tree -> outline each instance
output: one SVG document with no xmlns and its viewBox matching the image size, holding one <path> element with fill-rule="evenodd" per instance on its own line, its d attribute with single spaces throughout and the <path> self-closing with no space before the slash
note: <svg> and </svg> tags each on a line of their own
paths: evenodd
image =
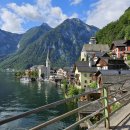
<svg viewBox="0 0 130 130">
<path fill-rule="evenodd" d="M 73 87 L 72 85 L 69 87 L 68 94 L 70 96 L 78 95 L 79 94 L 79 90 L 75 87 Z"/>
</svg>

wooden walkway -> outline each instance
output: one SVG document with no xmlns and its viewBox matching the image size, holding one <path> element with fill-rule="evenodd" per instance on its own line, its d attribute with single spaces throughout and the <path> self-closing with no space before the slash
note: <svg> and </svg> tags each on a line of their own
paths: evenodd
<svg viewBox="0 0 130 130">
<path fill-rule="evenodd" d="M 118 111 L 113 114 L 110 118 L 110 122 L 111 130 L 130 130 L 130 104 L 128 104 L 122 108 Z M 104 123 L 101 123 L 98 127 L 93 130 L 106 130 L 104 127 Z"/>
</svg>

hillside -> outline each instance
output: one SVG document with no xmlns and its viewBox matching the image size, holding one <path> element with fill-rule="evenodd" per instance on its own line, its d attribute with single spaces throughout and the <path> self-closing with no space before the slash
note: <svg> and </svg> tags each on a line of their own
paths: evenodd
<svg viewBox="0 0 130 130">
<path fill-rule="evenodd" d="M 110 45 L 113 40 L 124 39 L 124 38 L 129 39 L 130 39 L 130 6 L 124 13 L 117 21 L 113 22 L 112 22 L 106 26 L 98 32 L 97 32 L 96 36 L 97 40 L 98 43 L 107 44 L 109 44 Z"/>
<path fill-rule="evenodd" d="M 61 24 L 55 28 L 49 31 L 35 40 L 30 44 L 22 51 L 20 51 L 21 49 L 14 55 L 11 57 L 10 57 L 0 64 L 0 67 L 5 68 L 14 68 L 21 69 L 28 68 L 33 65 L 40 64 L 45 64 L 46 57 L 48 49 L 49 47 L 50 49 L 50 59 L 52 63 L 52 66 L 62 67 L 65 66 L 71 66 L 78 58 L 80 54 L 83 44 L 88 42 L 91 36 L 95 35 L 95 34 L 97 31 L 99 29 L 93 26 L 90 26 L 78 19 L 67 19 Z M 25 42 L 21 43 L 24 44 L 24 43 Z"/>
<path fill-rule="evenodd" d="M 2 57 L 3 58 L 10 54 L 14 53 L 17 49 L 18 42 L 19 42 L 22 36 L 22 34 L 18 34 L 12 33 L 2 30 L 0 30 L 0 61 Z"/>
<path fill-rule="evenodd" d="M 20 52 L 24 50 L 27 46 L 33 43 L 39 39 L 39 38 L 44 36 L 46 33 L 52 29 L 48 24 L 44 23 L 40 26 L 34 27 L 28 30 L 22 37 L 19 42 L 19 50 L 18 51 Z"/>
</svg>

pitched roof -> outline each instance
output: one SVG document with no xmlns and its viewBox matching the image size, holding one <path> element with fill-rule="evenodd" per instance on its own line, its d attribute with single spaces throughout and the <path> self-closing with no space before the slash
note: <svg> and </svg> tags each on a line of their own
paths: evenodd
<svg viewBox="0 0 130 130">
<path fill-rule="evenodd" d="M 97 71 L 97 68 L 95 67 L 93 67 L 94 65 L 93 61 L 92 63 L 92 67 L 89 67 L 89 62 L 87 61 L 79 61 L 75 63 L 75 65 L 77 68 L 79 72 L 85 72 L 92 73 Z"/>
<path fill-rule="evenodd" d="M 82 50 L 83 51 L 89 51 L 87 52 L 92 51 L 101 51 L 104 52 L 102 51 L 107 52 L 110 50 L 108 45 L 106 44 L 84 44 Z"/>
<path fill-rule="evenodd" d="M 95 67 L 77 67 L 79 72 L 85 72 L 92 73 L 97 72 L 97 68 Z"/>
<path fill-rule="evenodd" d="M 130 70 L 119 70 L 121 71 L 117 70 L 101 70 L 96 73 L 100 74 L 99 73 L 100 71 L 101 76 L 102 74 L 103 83 L 108 83 L 106 84 L 111 83 L 115 83 L 126 80 L 126 79 L 130 79 Z"/>
<path fill-rule="evenodd" d="M 81 66 L 82 67 L 88 67 L 89 66 L 89 62 L 85 61 L 78 61 L 74 64 L 79 67 Z"/>
<path fill-rule="evenodd" d="M 124 40 L 115 40 L 117 41 L 113 41 L 112 44 L 114 44 L 116 46 L 127 46 L 124 44 L 128 41 Z"/>
</svg>

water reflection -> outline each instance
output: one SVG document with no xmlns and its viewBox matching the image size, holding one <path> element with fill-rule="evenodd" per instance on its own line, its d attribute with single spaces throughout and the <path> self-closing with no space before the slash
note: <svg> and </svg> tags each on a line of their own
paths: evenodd
<svg viewBox="0 0 130 130">
<path fill-rule="evenodd" d="M 20 80 L 14 80 L 14 79 L 13 75 L 9 74 L 8 75 L 4 73 L 2 74 L 0 74 L 0 119 L 3 119 L 14 115 L 21 114 L 21 113 L 49 103 L 59 100 L 63 98 L 63 94 L 60 88 L 56 87 L 55 85 L 50 83 L 50 84 L 42 82 L 38 82 L 26 84 L 22 84 L 18 81 Z M 58 115 L 62 114 L 73 108 L 69 108 L 68 105 L 64 104 L 57 107 L 43 111 L 39 113 L 31 115 L 25 118 L 20 119 L 16 121 L 11 122 L 4 125 L 0 126 L 0 130 L 17 130 L 28 129 L 41 123 L 45 121 L 53 118 Z M 59 122 L 49 126 L 43 129 L 44 130 L 61 130 L 68 125 L 75 121 L 75 117 L 73 116 L 68 118 L 67 118 Z"/>
</svg>

